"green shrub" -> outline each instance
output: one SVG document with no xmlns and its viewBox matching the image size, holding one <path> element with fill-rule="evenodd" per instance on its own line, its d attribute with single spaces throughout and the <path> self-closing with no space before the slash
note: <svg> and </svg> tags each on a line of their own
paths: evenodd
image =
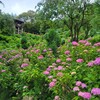
<svg viewBox="0 0 100 100">
<path fill-rule="evenodd" d="M 52 41 L 50 45 L 49 46 L 53 51 L 54 54 L 56 54 L 57 48 L 57 46 L 55 42 L 56 41 Z"/>
<path fill-rule="evenodd" d="M 99 42 L 100 42 L 100 35 L 98 34 L 99 35 L 95 35 L 94 38 L 93 36 L 91 40 L 88 40 L 93 44 Z"/>
<path fill-rule="evenodd" d="M 47 45 L 52 48 L 53 52 L 56 52 L 56 48 L 60 46 L 61 40 L 61 39 L 58 33 L 55 29 L 49 29 L 45 35 L 45 38 L 47 42 Z"/>
<path fill-rule="evenodd" d="M 14 23 L 13 16 L 12 16 L 8 14 L 0 14 L 0 33 L 6 35 L 12 35 L 14 32 Z"/>
<path fill-rule="evenodd" d="M 26 37 L 24 35 L 21 39 L 21 44 L 23 49 L 27 49 L 28 47 L 27 41 L 28 42 Z"/>
<path fill-rule="evenodd" d="M 61 42 L 62 45 L 65 44 L 65 38 L 63 38 L 62 37 Z"/>
<path fill-rule="evenodd" d="M 21 46 L 18 42 L 16 45 L 17 48 L 20 48 Z"/>
</svg>

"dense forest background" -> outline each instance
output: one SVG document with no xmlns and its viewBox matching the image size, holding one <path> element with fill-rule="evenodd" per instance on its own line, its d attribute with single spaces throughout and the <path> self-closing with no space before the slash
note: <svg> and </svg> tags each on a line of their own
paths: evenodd
<svg viewBox="0 0 100 100">
<path fill-rule="evenodd" d="M 38 10 L 34 11 L 30 10 L 31 11 L 24 12 L 21 14 L 17 16 L 15 16 L 7 14 L 1 12 L 0 15 L 0 29 L 1 33 L 6 34 L 10 34 L 10 35 L 14 33 L 14 29 L 13 24 L 14 26 L 13 20 L 14 18 L 18 18 L 19 19 L 24 20 L 24 31 L 26 32 L 38 34 L 45 34 L 47 30 L 53 28 L 56 30 L 63 32 L 69 36 L 73 37 L 72 38 L 72 40 L 74 40 L 78 41 L 78 38 L 79 34 L 83 35 L 85 40 L 87 38 L 90 36 L 93 36 L 97 34 L 100 34 L 100 1 L 98 0 L 94 0 L 96 1 L 92 3 L 88 0 L 56 0 L 58 1 L 52 0 L 44 0 L 44 1 L 37 4 L 36 9 Z M 2 1 L 1 4 L 2 6 Z"/>
</svg>

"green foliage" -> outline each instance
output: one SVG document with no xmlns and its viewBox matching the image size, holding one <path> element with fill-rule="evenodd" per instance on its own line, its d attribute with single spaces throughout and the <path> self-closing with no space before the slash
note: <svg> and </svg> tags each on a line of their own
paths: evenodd
<svg viewBox="0 0 100 100">
<path fill-rule="evenodd" d="M 61 38 L 61 43 L 62 45 L 65 44 L 65 38 Z"/>
<path fill-rule="evenodd" d="M 91 18 L 90 16 L 91 20 L 90 23 L 91 27 L 90 32 L 90 36 L 94 36 L 95 35 L 100 34 L 100 4 L 98 0 L 94 0 L 96 1 L 92 4 L 90 5 L 93 6 L 89 9 L 91 9 L 91 12 L 88 13 L 91 13 Z"/>
<path fill-rule="evenodd" d="M 93 44 L 99 42 L 100 42 L 100 35 L 94 35 L 96 36 L 92 37 L 92 39 L 88 40 Z"/>
<path fill-rule="evenodd" d="M 0 33 L 4 34 L 5 35 L 12 35 L 14 32 L 14 25 L 13 16 L 12 16 L 8 14 L 0 14 Z"/>
<path fill-rule="evenodd" d="M 26 37 L 24 35 L 21 39 L 21 44 L 23 49 L 27 49 L 28 47 L 28 43 L 26 42 L 28 42 Z"/>
<path fill-rule="evenodd" d="M 30 33 L 39 34 L 39 27 L 38 29 L 39 25 L 38 27 L 37 23 L 33 23 L 27 22 L 24 24 L 24 31 Z"/>
<path fill-rule="evenodd" d="M 7 97 L 12 100 L 14 99 L 17 100 L 21 100 L 26 97 L 31 97 L 35 100 L 52 100 L 56 97 L 54 96 L 59 96 L 61 100 L 67 99 L 70 100 L 77 99 L 81 100 L 82 98 L 77 95 L 77 93 L 73 92 L 73 89 L 75 85 L 76 81 L 81 81 L 81 82 L 86 84 L 88 88 L 83 88 L 79 87 L 81 91 L 89 92 L 94 87 L 99 87 L 100 83 L 99 82 L 99 72 L 100 68 L 99 65 L 95 65 L 95 64 L 91 67 L 88 66 L 88 62 L 94 61 L 94 60 L 100 56 L 99 52 L 100 54 L 99 46 L 94 45 L 95 43 L 91 44 L 92 42 L 93 36 L 91 40 L 89 39 L 85 40 L 85 42 L 79 41 L 78 45 L 73 47 L 72 43 L 66 41 L 69 41 L 69 37 L 65 42 L 65 44 L 61 45 L 59 43 L 57 47 L 56 38 L 55 40 L 54 36 L 58 39 L 56 35 L 58 35 L 58 31 L 51 29 L 46 33 L 45 38 L 48 36 L 50 37 L 45 41 L 44 38 L 36 35 L 30 34 L 25 34 L 25 33 L 13 36 L 15 38 L 16 43 L 18 43 L 18 38 L 22 39 L 26 37 L 27 41 L 23 39 L 22 43 L 30 43 L 30 41 L 34 41 L 34 42 L 38 41 L 39 42 L 33 44 L 35 45 L 28 48 L 29 49 L 24 49 L 20 48 L 18 49 L 14 48 L 13 50 L 4 50 L 0 51 L 0 95 L 3 100 Z M 97 100 L 99 99 L 99 97 L 92 94 L 91 100 L 93 97 L 93 99 L 97 98 Z M 77 59 L 83 59 L 82 62 L 77 62 Z M 10 40 L 11 42 L 13 38 L 11 38 L 12 36 L 8 36 L 10 37 L 9 41 Z M 51 82 L 55 82 L 54 86 L 52 86 Z M 57 56 L 56 57 L 54 53 L 52 52 L 56 52 Z M 90 43 L 87 46 L 86 43 Z M 52 49 L 51 51 L 50 47 L 51 45 Z M 49 48 L 47 44 L 47 42 L 49 45 Z M 50 43 L 46 41 L 48 40 Z M 93 37 L 96 38 L 98 37 Z M 51 88 L 50 86 L 51 83 Z"/>
<path fill-rule="evenodd" d="M 55 42 L 58 47 L 59 45 L 60 47 L 60 39 L 58 31 L 57 33 L 55 29 L 52 29 L 48 30 L 49 31 L 45 34 L 45 38 L 49 46 L 51 43 L 52 42 L 56 41 Z"/>
<path fill-rule="evenodd" d="M 50 31 L 49 29 L 45 35 L 45 38 L 49 47 L 54 51 L 55 54 L 58 46 L 59 48 L 61 41 L 61 40 L 58 32 L 54 29 L 50 29 Z"/>
<path fill-rule="evenodd" d="M 50 22 L 49 21 L 49 20 L 53 21 L 53 24 L 51 24 L 50 27 L 52 27 L 52 25 L 54 25 L 53 27 L 57 28 L 56 27 L 56 25 L 59 29 L 59 25 L 61 28 L 62 26 L 64 30 L 65 26 L 65 24 L 67 28 L 65 29 L 68 29 L 70 32 L 69 33 L 72 38 L 72 41 L 78 41 L 78 39 L 79 33 L 83 25 L 83 22 L 86 21 L 87 18 L 85 18 L 86 10 L 87 12 L 87 7 L 89 3 L 89 0 L 84 0 L 86 1 L 80 0 L 71 0 L 73 1 L 69 0 L 71 1 L 67 0 L 58 0 L 56 1 L 52 0 L 54 1 L 48 0 L 44 0 L 44 1 L 38 4 L 38 10 L 37 10 L 40 17 L 41 18 L 44 25 L 43 26 L 47 25 L 46 23 Z M 44 23 L 44 19 L 47 22 L 45 23 Z M 57 21 L 57 24 L 54 23 L 56 23 Z"/>
<path fill-rule="evenodd" d="M 0 41 L 4 41 L 8 43 L 9 41 L 9 39 L 5 36 L 1 34 L 0 35 Z"/>
<path fill-rule="evenodd" d="M 27 12 L 25 12 L 21 14 L 18 16 L 17 17 L 17 18 L 25 20 L 24 21 L 24 26 L 23 27 L 25 32 L 39 34 L 40 32 L 39 33 L 40 24 L 38 22 L 35 17 L 36 17 L 36 13 L 34 11 L 30 10 Z"/>
<path fill-rule="evenodd" d="M 30 10 L 26 12 L 24 12 L 16 17 L 19 19 L 23 19 L 24 21 L 25 22 L 30 21 L 28 22 L 33 22 L 34 20 L 35 12 L 31 10 Z"/>
</svg>

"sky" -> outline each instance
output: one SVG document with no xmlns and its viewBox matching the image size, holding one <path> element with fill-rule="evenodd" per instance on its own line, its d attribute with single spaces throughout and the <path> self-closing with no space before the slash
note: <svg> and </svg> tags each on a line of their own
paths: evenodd
<svg viewBox="0 0 100 100">
<path fill-rule="evenodd" d="M 37 4 L 38 3 L 42 0 L 0 0 L 4 3 L 5 7 L 4 8 L 1 4 L 0 6 L 0 10 L 1 8 L 2 12 L 6 13 L 19 15 L 20 14 L 24 12 L 28 12 L 26 11 L 31 10 L 35 11 L 35 7 Z"/>
<path fill-rule="evenodd" d="M 2 12 L 6 13 L 19 15 L 20 14 L 24 12 L 28 12 L 26 11 L 31 10 L 35 11 L 35 7 L 37 4 L 38 3 L 43 0 L 1 0 L 4 4 L 5 6 L 4 8 L 1 4 L 0 6 L 0 10 L 1 8 Z M 93 1 L 95 0 L 90 0 Z"/>
</svg>

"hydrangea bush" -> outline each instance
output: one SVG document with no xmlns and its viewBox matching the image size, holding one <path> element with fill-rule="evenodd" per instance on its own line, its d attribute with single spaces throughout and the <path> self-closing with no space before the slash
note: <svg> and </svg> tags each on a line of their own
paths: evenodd
<svg viewBox="0 0 100 100">
<path fill-rule="evenodd" d="M 92 44 L 88 40 L 81 40 L 77 43 L 76 41 L 70 42 L 69 40 L 64 44 L 57 48 L 56 57 L 53 53 L 52 49 L 47 47 L 46 48 L 45 42 L 40 42 L 42 43 L 32 46 L 28 47 L 28 49 L 21 49 L 21 48 L 17 50 L 9 50 L 1 51 L 0 54 L 0 84 L 1 92 L 5 90 L 7 90 L 8 91 L 4 93 L 8 93 L 9 98 L 15 99 L 13 100 L 23 99 L 24 96 L 30 96 L 35 100 L 85 100 L 83 99 L 90 100 L 99 100 L 100 96 L 100 47 L 100 43 L 96 43 Z"/>
</svg>

